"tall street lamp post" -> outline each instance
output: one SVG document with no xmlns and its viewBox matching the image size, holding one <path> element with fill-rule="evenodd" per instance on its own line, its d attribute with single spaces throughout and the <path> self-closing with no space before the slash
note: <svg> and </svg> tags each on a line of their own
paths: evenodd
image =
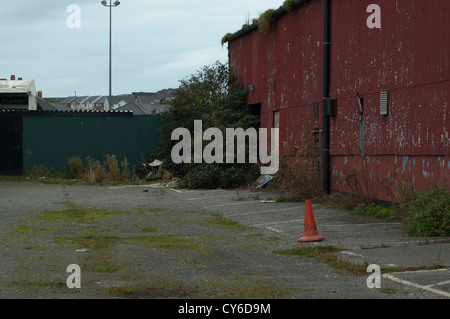
<svg viewBox="0 0 450 319">
<path fill-rule="evenodd" d="M 112 4 L 112 0 L 110 0 L 109 5 L 106 0 L 105 0 L 101 2 L 102 5 L 110 9 L 110 22 L 109 43 L 109 98 L 108 102 L 110 110 L 111 108 L 112 87 L 112 8 L 120 5 L 120 1 L 116 1 Z"/>
</svg>

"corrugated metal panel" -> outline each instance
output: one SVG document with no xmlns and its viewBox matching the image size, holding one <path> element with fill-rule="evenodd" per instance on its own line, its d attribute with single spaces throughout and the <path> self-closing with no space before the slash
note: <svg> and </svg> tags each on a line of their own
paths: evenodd
<svg viewBox="0 0 450 319">
<path fill-rule="evenodd" d="M 322 60 L 322 1 L 312 1 L 294 10 L 290 14 L 280 17 L 272 29 L 266 33 L 262 33 L 257 30 L 247 33 L 229 43 L 232 68 L 236 73 L 245 86 L 254 85 L 256 89 L 248 94 L 248 104 L 262 103 L 262 113 L 268 113 L 262 118 L 269 117 L 269 113 L 280 109 L 314 104 L 314 102 L 320 102 L 322 98 L 321 86 L 322 76 L 321 64 Z M 262 125 L 270 125 L 270 120 L 266 121 Z"/>
<path fill-rule="evenodd" d="M 385 200 L 395 200 L 391 191 L 400 171 L 416 190 L 425 190 L 431 184 L 450 185 L 449 162 L 450 137 L 448 132 L 450 125 L 449 105 L 450 101 L 450 25 L 447 20 L 450 10 L 450 1 L 442 0 L 380 0 L 382 23 L 382 30 L 367 28 L 365 10 L 372 1 L 333 1 L 332 54 L 331 96 L 338 99 L 340 114 L 330 122 L 334 190 L 349 191 L 345 181 L 345 175 L 352 170 L 364 173 L 372 197 Z M 357 92 L 364 98 L 364 113 L 361 118 L 364 124 L 364 132 L 358 134 L 359 112 L 356 96 Z M 381 91 L 389 91 L 388 115 L 384 116 L 380 109 L 382 101 Z M 364 158 L 358 155 L 357 141 L 363 135 Z"/>
<path fill-rule="evenodd" d="M 450 85 L 450 25 L 447 20 L 450 9 L 450 2 L 445 0 L 426 1 L 422 0 L 381 0 L 377 2 L 381 6 L 382 29 L 370 29 L 365 25 L 368 14 L 364 12 L 371 1 L 333 1 L 332 16 L 333 24 L 332 29 L 333 53 L 331 83 L 332 96 L 340 99 L 341 116 L 352 117 L 351 112 L 357 112 L 357 100 L 352 98 L 358 91 L 365 99 L 366 111 L 363 117 L 366 122 L 365 135 L 365 150 L 367 154 L 391 154 L 406 155 L 423 154 L 434 155 L 447 154 L 450 145 L 443 119 L 448 118 L 449 91 Z M 389 91 L 389 115 L 384 119 L 378 110 L 380 106 L 380 91 Z M 352 122 L 338 120 L 333 123 L 340 127 L 330 131 L 355 130 Z M 342 133 L 331 136 L 333 146 L 341 144 Z M 334 154 L 342 154 L 349 148 L 341 146 L 339 153 L 334 150 Z"/>
<path fill-rule="evenodd" d="M 450 12 L 450 0 L 380 0 L 376 2 L 381 8 L 382 29 L 368 29 L 366 22 L 369 15 L 365 9 L 374 2 L 370 0 L 332 1 L 331 98 L 337 99 L 338 109 L 337 116 L 330 117 L 330 149 L 335 190 L 348 191 L 344 177 L 347 171 L 358 170 L 364 172 L 373 198 L 392 200 L 392 187 L 397 170 L 403 171 L 417 190 L 424 189 L 433 182 L 450 184 L 450 161 L 449 157 L 450 141 L 450 24 L 448 20 Z M 233 40 L 230 44 L 231 63 L 235 66 L 240 79 L 247 85 L 256 83 L 256 90 L 249 94 L 249 104 L 262 103 L 261 127 L 270 127 L 273 123 L 273 111 L 280 111 L 280 131 L 292 150 L 306 131 L 305 122 L 311 128 L 321 128 L 320 113 L 318 122 L 314 120 L 314 103 L 322 103 L 322 40 L 323 36 L 322 13 L 322 1 L 312 0 L 305 5 L 278 19 L 274 27 L 266 35 L 254 30 Z M 357 93 L 364 99 L 364 113 L 360 114 Z M 382 107 L 383 102 L 382 91 L 389 92 L 386 108 Z"/>
</svg>

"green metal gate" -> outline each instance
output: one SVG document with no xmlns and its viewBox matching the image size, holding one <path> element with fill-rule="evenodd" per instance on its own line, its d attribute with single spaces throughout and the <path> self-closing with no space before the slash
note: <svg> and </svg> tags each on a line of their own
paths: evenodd
<svg viewBox="0 0 450 319">
<path fill-rule="evenodd" d="M 23 118 L 19 116 L 4 116 L 0 114 L 0 175 L 21 175 L 23 167 Z"/>
</svg>

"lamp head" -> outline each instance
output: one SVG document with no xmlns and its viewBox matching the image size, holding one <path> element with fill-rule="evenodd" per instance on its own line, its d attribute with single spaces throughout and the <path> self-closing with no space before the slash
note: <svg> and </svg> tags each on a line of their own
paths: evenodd
<svg viewBox="0 0 450 319">
<path fill-rule="evenodd" d="M 103 0 L 105 1 L 101 1 L 101 4 L 105 6 L 107 5 L 107 1 Z"/>
</svg>

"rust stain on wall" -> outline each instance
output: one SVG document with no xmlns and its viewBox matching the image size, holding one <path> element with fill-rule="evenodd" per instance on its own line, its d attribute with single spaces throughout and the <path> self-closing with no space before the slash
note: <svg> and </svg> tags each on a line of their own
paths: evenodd
<svg viewBox="0 0 450 319">
<path fill-rule="evenodd" d="M 331 98 L 337 100 L 338 110 L 337 116 L 330 117 L 331 174 L 333 190 L 348 192 L 349 188 L 344 178 L 350 172 L 361 171 L 369 184 L 370 196 L 382 200 L 394 201 L 392 188 L 399 174 L 418 191 L 424 190 L 433 184 L 450 185 L 449 173 L 450 125 L 450 24 L 448 20 L 450 0 L 381 0 L 377 2 L 382 11 L 382 29 L 369 29 L 366 24 L 368 0 L 347 0 L 343 1 L 332 1 L 331 54 Z M 292 149 L 299 144 L 307 129 L 321 129 L 323 30 L 323 6 L 321 0 L 311 0 L 278 18 L 271 29 L 266 34 L 255 30 L 244 34 L 229 42 L 230 64 L 240 80 L 246 85 L 254 85 L 256 89 L 248 94 L 248 104 L 262 103 L 261 122 L 262 127 L 273 127 L 273 111 L 280 111 L 280 140 Z M 388 114 L 381 115 L 381 95 L 382 90 L 388 92 Z M 314 120 L 314 103 L 320 103 L 319 120 Z M 357 94 L 363 99 L 364 109 L 360 115 Z"/>
</svg>

